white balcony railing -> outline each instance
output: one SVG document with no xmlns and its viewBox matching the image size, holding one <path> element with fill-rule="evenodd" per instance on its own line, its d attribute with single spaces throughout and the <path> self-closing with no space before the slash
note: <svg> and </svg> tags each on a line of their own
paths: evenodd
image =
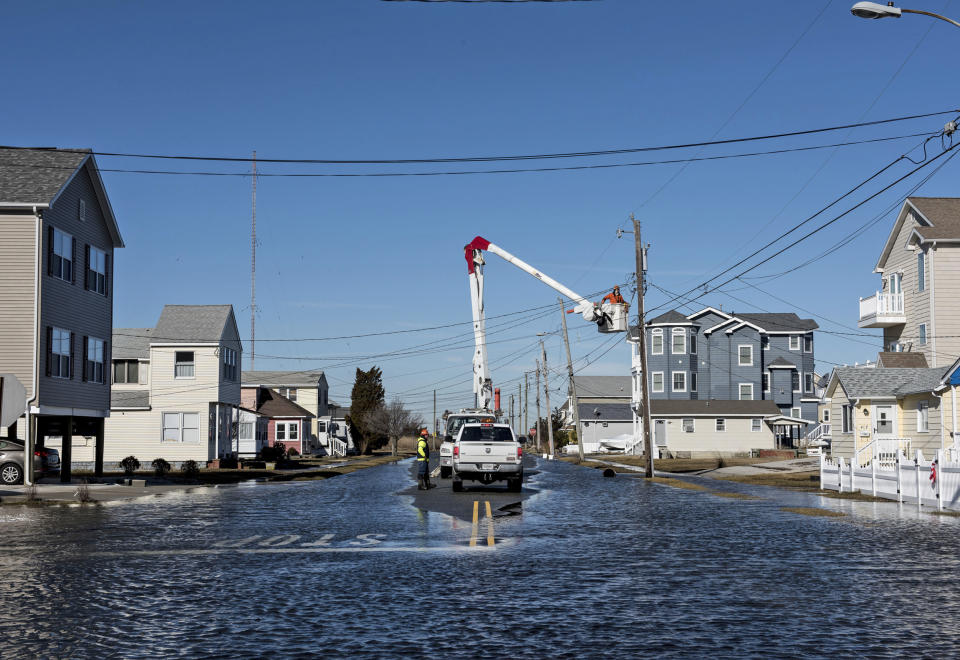
<svg viewBox="0 0 960 660">
<path fill-rule="evenodd" d="M 861 327 L 870 327 L 863 324 L 891 324 L 905 322 L 903 293 L 886 293 L 876 292 L 873 296 L 866 298 L 861 298 L 859 302 L 859 316 Z"/>
</svg>

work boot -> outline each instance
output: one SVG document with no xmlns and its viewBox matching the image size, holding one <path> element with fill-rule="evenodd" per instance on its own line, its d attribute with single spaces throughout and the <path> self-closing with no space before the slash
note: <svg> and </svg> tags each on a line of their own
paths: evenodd
<svg viewBox="0 0 960 660">
<path fill-rule="evenodd" d="M 424 481 L 425 489 L 429 490 L 431 488 L 435 486 L 430 482 L 429 474 L 428 473 L 425 477 L 424 475 Z"/>
<path fill-rule="evenodd" d="M 418 490 L 427 490 L 427 486 L 425 484 L 424 479 L 422 476 L 418 476 Z"/>
</svg>

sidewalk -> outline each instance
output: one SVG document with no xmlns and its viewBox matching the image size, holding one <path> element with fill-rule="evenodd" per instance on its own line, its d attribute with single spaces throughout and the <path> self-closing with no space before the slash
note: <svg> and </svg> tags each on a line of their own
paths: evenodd
<svg viewBox="0 0 960 660">
<path fill-rule="evenodd" d="M 105 502 L 150 497 L 176 491 L 185 492 L 192 489 L 206 487 L 202 484 L 159 484 L 143 486 L 128 486 L 116 484 L 88 484 L 87 488 L 92 501 Z M 71 484 L 49 483 L 36 484 L 35 501 L 39 502 L 78 503 L 77 491 L 80 483 L 76 482 Z M 0 488 L 0 503 L 4 504 L 27 503 L 29 487 L 22 486 L 7 486 Z"/>
</svg>

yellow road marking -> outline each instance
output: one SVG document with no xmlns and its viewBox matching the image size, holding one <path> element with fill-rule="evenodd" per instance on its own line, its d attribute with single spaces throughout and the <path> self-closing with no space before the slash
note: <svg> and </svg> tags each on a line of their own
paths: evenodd
<svg viewBox="0 0 960 660">
<path fill-rule="evenodd" d="M 490 501 L 485 501 L 486 509 L 486 514 L 488 521 L 487 538 L 487 542 L 488 546 L 494 546 L 495 542 L 494 535 L 492 515 Z"/>
<path fill-rule="evenodd" d="M 477 545 L 479 510 L 479 501 L 475 500 L 473 505 L 472 532 L 471 533 L 470 546 L 473 547 Z"/>
</svg>

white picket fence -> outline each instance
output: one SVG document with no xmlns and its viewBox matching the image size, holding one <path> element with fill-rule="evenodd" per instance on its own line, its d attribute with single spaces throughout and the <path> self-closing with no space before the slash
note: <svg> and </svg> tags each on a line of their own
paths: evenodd
<svg viewBox="0 0 960 660">
<path fill-rule="evenodd" d="M 821 488 L 843 492 L 858 492 L 903 503 L 916 503 L 919 507 L 925 505 L 942 509 L 960 510 L 960 453 L 952 448 L 945 451 L 938 450 L 933 460 L 927 461 L 920 450 L 916 450 L 914 458 L 910 459 L 901 450 L 892 455 L 878 447 L 873 447 L 872 451 L 860 451 L 854 459 L 846 462 L 842 457 L 831 459 L 821 456 L 820 466 Z"/>
</svg>

